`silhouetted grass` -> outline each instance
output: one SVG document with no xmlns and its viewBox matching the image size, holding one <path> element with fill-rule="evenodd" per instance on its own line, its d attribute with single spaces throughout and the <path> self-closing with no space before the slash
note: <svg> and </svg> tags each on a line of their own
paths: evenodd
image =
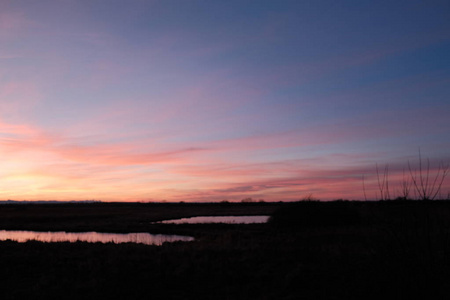
<svg viewBox="0 0 450 300">
<path fill-rule="evenodd" d="M 36 242 L 21 243 L 0 241 L 0 299 L 230 299 L 380 299 L 385 298 L 408 299 L 447 299 L 450 295 L 450 254 L 449 250 L 450 202 L 442 201 L 319 202 L 306 201 L 301 203 L 279 204 L 270 207 L 274 212 L 270 223 L 242 225 L 218 224 L 197 224 L 181 225 L 165 224 L 141 225 L 140 229 L 193 233 L 197 238 L 196 242 L 165 244 L 161 247 L 130 244 L 110 244 L 66 243 L 48 244 Z M 108 220 L 127 220 L 136 226 L 131 213 L 136 211 L 133 204 L 106 208 L 110 215 L 96 222 L 91 220 L 95 209 L 87 207 L 82 209 L 92 214 L 86 217 L 88 226 L 107 229 Z M 171 213 L 164 205 L 151 207 L 152 212 L 141 212 L 138 219 L 147 214 L 161 217 L 173 214 L 185 215 L 195 212 L 194 206 L 185 203 L 184 207 L 173 205 Z M 30 212 L 35 208 L 29 207 L 25 215 L 13 214 L 8 221 L 10 226 L 25 219 L 58 213 L 58 208 L 38 208 L 39 213 Z M 197 206 L 203 215 L 208 208 L 212 213 L 222 214 L 220 206 Z M 249 206 L 225 208 L 249 215 Z M 69 218 L 68 227 L 78 222 Z M 7 216 L 5 212 L 0 207 L 0 215 Z"/>
</svg>

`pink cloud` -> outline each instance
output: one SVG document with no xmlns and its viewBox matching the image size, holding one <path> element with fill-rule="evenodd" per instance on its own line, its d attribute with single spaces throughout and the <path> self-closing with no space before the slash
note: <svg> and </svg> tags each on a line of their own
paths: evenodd
<svg viewBox="0 0 450 300">
<path fill-rule="evenodd" d="M 6 60 L 11 59 L 17 58 L 21 56 L 20 55 L 12 54 L 7 54 L 3 53 L 2 55 L 0 52 L 0 59 Z"/>
<path fill-rule="evenodd" d="M 19 112 L 22 114 L 29 111 L 42 100 L 42 95 L 36 85 L 36 84 L 30 81 L 10 81 L 5 83 L 0 83 L 0 118 L 6 116 L 13 117 L 17 116 Z"/>
<path fill-rule="evenodd" d="M 365 175 L 367 194 L 375 199 L 377 190 L 374 165 L 368 164 L 364 155 L 339 155 L 259 163 L 235 163 L 220 161 L 211 164 L 203 159 L 204 155 L 214 154 L 216 150 L 197 148 L 181 148 L 164 151 L 137 152 L 134 143 L 99 144 L 89 146 L 78 144 L 66 137 L 45 134 L 41 130 L 24 125 L 17 126 L 1 122 L 0 127 L 1 132 L 11 136 L 1 140 L 3 152 L 8 149 L 15 157 L 24 151 L 36 152 L 36 157 L 43 157 L 41 153 L 46 153 L 46 159 L 41 161 L 37 160 L 26 169 L 8 173 L 11 178 L 21 178 L 36 188 L 36 194 L 25 193 L 29 198 L 49 195 L 55 199 L 86 199 L 88 194 L 104 200 L 121 199 L 135 200 L 156 199 L 207 201 L 216 200 L 238 200 L 248 197 L 275 201 L 282 200 L 297 200 L 310 193 L 324 201 L 339 198 L 362 199 L 362 175 Z M 141 167 L 161 165 L 161 173 L 140 173 L 133 170 L 133 166 Z M 390 178 L 397 183 L 403 167 L 399 164 L 391 164 L 389 168 Z M 344 167 L 348 161 L 354 162 L 352 166 Z M 27 154 L 28 159 L 35 157 Z M 393 184 L 393 193 L 397 191 Z M 358 166 L 358 162 L 366 163 Z M 242 140 L 237 145 L 242 146 Z"/>
<path fill-rule="evenodd" d="M 7 123 L 0 121 L 0 133 L 4 135 L 0 140 L 3 152 L 13 153 L 28 152 L 43 152 L 50 153 L 64 159 L 83 163 L 113 165 L 144 165 L 160 163 L 171 163 L 183 161 L 192 154 L 206 151 L 206 149 L 193 147 L 181 147 L 164 150 L 159 150 L 147 151 L 141 148 L 139 143 L 109 143 L 90 145 L 83 145 L 79 144 L 82 140 L 47 133 L 43 130 L 26 125 L 16 125 Z"/>
<path fill-rule="evenodd" d="M 0 133 L 2 133 L 8 135 L 32 135 L 37 133 L 38 131 L 35 129 L 29 126 L 25 125 L 20 125 L 7 123 L 3 121 L 0 118 Z"/>
<path fill-rule="evenodd" d="M 5 11 L 1 12 L 0 10 L 0 38 L 3 37 L 8 37 L 15 36 L 13 35 L 18 33 L 17 32 L 25 27 L 28 23 L 23 13 L 17 13 Z"/>
<path fill-rule="evenodd" d="M 66 159 L 85 163 L 113 165 L 143 165 L 180 162 L 185 160 L 184 156 L 194 153 L 203 151 L 206 149 L 196 148 L 187 148 L 161 152 L 152 152 L 136 153 L 126 145 L 117 144 L 117 145 L 78 146 L 74 145 L 69 145 L 53 147 L 52 151 Z"/>
<path fill-rule="evenodd" d="M 326 201 L 341 198 L 364 200 L 363 175 L 367 199 L 376 199 L 380 196 L 375 165 L 374 163 L 364 163 L 364 155 L 358 155 L 360 163 L 349 155 L 344 155 L 340 164 L 330 165 L 326 162 L 339 157 L 319 157 L 309 160 L 308 159 L 270 163 L 234 165 L 196 166 L 177 167 L 174 171 L 182 174 L 199 177 L 206 181 L 201 190 L 186 190 L 174 198 L 179 199 L 183 198 L 194 201 L 229 200 L 238 200 L 248 197 L 273 201 L 286 200 L 298 200 L 311 193 L 316 197 Z M 405 157 L 405 164 L 395 163 L 388 164 L 388 176 L 390 184 L 390 194 L 392 198 L 401 196 L 401 184 L 404 179 L 404 172 L 407 167 L 407 161 Z M 436 163 L 430 170 L 431 179 L 438 171 Z M 380 176 L 383 176 L 384 164 L 379 164 Z M 448 181 L 443 187 L 444 191 L 450 187 Z M 346 160 L 354 162 L 351 166 L 346 165 Z M 418 167 L 413 165 L 413 169 Z"/>
</svg>

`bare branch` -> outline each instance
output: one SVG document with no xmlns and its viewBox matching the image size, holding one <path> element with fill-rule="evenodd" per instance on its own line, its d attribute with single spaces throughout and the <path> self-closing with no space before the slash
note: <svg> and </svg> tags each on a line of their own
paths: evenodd
<svg viewBox="0 0 450 300">
<path fill-rule="evenodd" d="M 362 178 L 363 190 L 365 201 L 367 201 L 367 198 L 365 186 L 365 177 L 363 174 Z"/>
</svg>

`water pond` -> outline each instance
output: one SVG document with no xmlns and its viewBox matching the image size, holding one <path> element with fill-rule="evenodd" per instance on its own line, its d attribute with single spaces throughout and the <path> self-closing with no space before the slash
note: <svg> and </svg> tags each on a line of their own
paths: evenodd
<svg viewBox="0 0 450 300">
<path fill-rule="evenodd" d="M 149 245 L 161 245 L 165 242 L 186 241 L 194 241 L 193 237 L 186 236 L 140 233 L 126 233 L 128 234 L 112 233 L 86 232 L 48 232 L 26 231 L 20 231 L 0 230 L 0 241 L 13 240 L 11 241 L 24 242 L 34 240 L 44 242 L 76 242 L 78 241 L 96 243 L 94 242 L 109 243 L 139 243 Z"/>
<path fill-rule="evenodd" d="M 199 217 L 183 218 L 179 219 L 167 220 L 159 222 L 159 223 L 170 224 L 190 224 L 211 223 L 216 223 L 239 224 L 243 224 L 262 223 L 266 223 L 271 216 L 197 216 Z"/>
</svg>

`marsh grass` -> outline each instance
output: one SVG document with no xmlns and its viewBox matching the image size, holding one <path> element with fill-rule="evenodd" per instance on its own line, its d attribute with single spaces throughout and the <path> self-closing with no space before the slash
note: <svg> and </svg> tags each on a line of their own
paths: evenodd
<svg viewBox="0 0 450 300">
<path fill-rule="evenodd" d="M 268 224 L 187 224 L 183 225 L 163 224 L 151 225 L 147 230 L 154 230 L 194 233 L 197 241 L 188 243 L 165 243 L 162 247 L 128 244 L 115 245 L 111 244 L 63 243 L 47 244 L 35 242 L 22 243 L 0 242 L 0 299 L 237 299 L 381 299 L 386 298 L 407 299 L 448 299 L 450 295 L 449 253 L 450 201 L 387 201 L 369 202 L 335 201 L 331 202 L 303 201 L 297 203 L 278 204 Z M 176 212 L 165 211 L 165 206 L 154 206 L 151 213 L 160 217 L 171 216 Z M 109 213 L 118 218 L 125 211 L 135 211 L 133 207 L 109 207 Z M 195 206 L 171 206 L 180 215 L 192 213 Z M 248 214 L 250 206 L 226 208 Z M 9 220 L 10 225 L 24 219 L 18 214 Z M 219 205 L 209 211 L 219 214 Z M 30 216 L 34 208 L 30 207 L 26 214 Z M 206 207 L 200 207 L 203 215 Z M 59 214 L 57 208 L 52 213 Z"/>
</svg>

